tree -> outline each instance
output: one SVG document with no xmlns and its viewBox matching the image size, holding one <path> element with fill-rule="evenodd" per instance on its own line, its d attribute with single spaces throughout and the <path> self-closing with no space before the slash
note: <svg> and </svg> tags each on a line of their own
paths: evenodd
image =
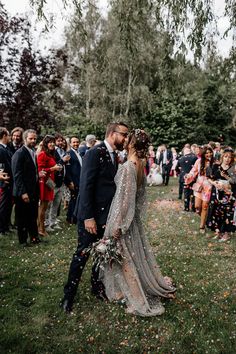
<svg viewBox="0 0 236 354">
<path fill-rule="evenodd" d="M 195 54 L 195 58 L 198 59 L 202 57 L 202 47 L 206 44 L 208 35 L 208 28 L 211 24 L 211 34 L 217 34 L 217 28 L 215 25 L 217 15 L 213 12 L 213 2 L 209 0 L 140 0 L 136 1 L 124 0 L 110 0 L 108 2 L 112 8 L 116 8 L 118 17 L 118 25 L 117 29 L 121 32 L 123 38 L 129 50 L 133 51 L 137 48 L 135 40 L 136 35 L 135 32 L 139 23 L 142 24 L 148 14 L 152 13 L 158 24 L 159 29 L 169 34 L 177 47 L 182 49 L 185 45 L 183 38 L 187 37 L 187 41 L 191 49 Z M 236 28 L 236 7 L 235 0 L 225 0 L 225 14 L 229 19 L 229 26 L 225 32 L 226 36 L 231 29 Z M 47 23 L 49 22 L 44 10 L 47 0 L 29 0 L 29 2 L 36 10 L 40 19 L 44 19 Z M 78 16 L 82 17 L 83 13 L 83 5 L 86 0 L 61 0 L 65 8 L 70 4 L 74 5 Z M 137 23 L 137 17 L 139 20 Z"/>
<path fill-rule="evenodd" d="M 2 30 L 2 34 L 0 44 L 0 48 L 3 55 L 0 64 L 0 91 L 1 101 L 0 124 L 10 129 L 17 125 L 23 128 L 33 128 L 40 132 L 42 125 L 56 126 L 56 122 L 55 107 L 60 107 L 61 103 L 61 99 L 55 93 L 55 89 L 60 87 L 62 78 L 58 66 L 58 55 L 54 54 L 50 54 L 44 57 L 38 52 L 33 52 L 32 47 L 32 42 L 29 22 L 24 18 L 10 18 L 1 4 L 0 8 L 1 10 L 0 22 Z"/>
</svg>

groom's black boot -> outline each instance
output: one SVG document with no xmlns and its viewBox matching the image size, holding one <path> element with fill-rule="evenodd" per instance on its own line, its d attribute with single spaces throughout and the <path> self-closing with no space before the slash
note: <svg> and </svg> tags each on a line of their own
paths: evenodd
<svg viewBox="0 0 236 354">
<path fill-rule="evenodd" d="M 103 284 L 99 279 L 99 272 L 95 263 L 92 268 L 91 283 L 91 293 L 98 299 L 104 301 L 108 300 L 108 299 L 105 292 L 105 288 Z"/>
<path fill-rule="evenodd" d="M 63 298 L 60 303 L 60 307 L 62 308 L 65 313 L 70 314 L 72 312 L 73 302 L 67 299 L 68 298 Z"/>
</svg>

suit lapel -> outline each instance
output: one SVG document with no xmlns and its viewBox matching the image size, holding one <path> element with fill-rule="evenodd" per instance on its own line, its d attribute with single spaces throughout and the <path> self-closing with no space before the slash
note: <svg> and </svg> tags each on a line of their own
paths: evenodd
<svg viewBox="0 0 236 354">
<path fill-rule="evenodd" d="M 112 176 L 114 177 L 114 175 L 115 175 L 117 171 L 117 167 L 116 164 L 113 164 L 110 154 L 104 142 L 101 143 L 101 148 L 105 148 L 105 153 L 106 161 L 109 166 L 109 171 L 110 171 Z"/>
<path fill-rule="evenodd" d="M 78 152 L 78 157 L 75 151 L 71 149 L 71 152 L 74 156 L 74 158 L 77 162 L 78 160 L 81 167 L 82 165 L 82 159 L 79 153 Z"/>
<path fill-rule="evenodd" d="M 37 166 L 36 157 L 35 155 L 35 160 L 34 162 L 33 157 L 25 146 L 23 146 L 23 148 L 25 152 L 25 155 L 26 153 L 29 158 L 30 156 L 30 160 L 35 169 L 37 170 Z"/>
</svg>

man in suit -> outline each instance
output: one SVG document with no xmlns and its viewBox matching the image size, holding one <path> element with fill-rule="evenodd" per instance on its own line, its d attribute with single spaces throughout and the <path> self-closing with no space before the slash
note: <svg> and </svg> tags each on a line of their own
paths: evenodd
<svg viewBox="0 0 236 354">
<path fill-rule="evenodd" d="M 184 209 L 185 211 L 189 211 L 190 205 L 190 200 L 192 196 L 193 198 L 192 184 L 190 185 L 186 185 L 185 187 L 185 181 L 184 179 L 185 175 L 189 173 L 197 159 L 196 155 L 193 154 L 189 148 L 185 147 L 183 150 L 183 156 L 180 157 L 177 163 L 176 167 L 176 171 L 179 172 L 179 198 L 181 201 L 183 192 L 184 190 Z M 194 204 L 192 201 L 192 209 L 194 212 Z"/>
<path fill-rule="evenodd" d="M 80 156 L 83 157 L 89 149 L 93 147 L 94 146 L 96 142 L 96 138 L 95 135 L 90 134 L 86 136 L 85 140 L 86 144 L 80 147 L 79 150 Z"/>
<path fill-rule="evenodd" d="M 1 170 L 9 176 L 9 180 L 3 181 L 5 180 L 0 180 L 0 234 L 3 235 L 10 231 L 9 227 L 10 227 L 11 220 L 12 204 L 13 206 L 12 199 L 12 186 L 13 182 L 12 177 L 11 162 L 12 154 L 8 147 L 8 144 L 10 140 L 10 136 L 8 130 L 4 127 L 0 127 L 0 166 Z"/>
<path fill-rule="evenodd" d="M 79 236 L 77 249 L 73 256 L 69 271 L 68 280 L 64 288 L 64 297 L 61 303 L 63 310 L 69 314 L 72 310 L 73 303 L 81 276 L 89 255 L 85 250 L 89 248 L 92 244 L 103 237 L 104 231 L 109 210 L 116 188 L 114 178 L 117 171 L 117 160 L 115 154 L 115 150 L 122 151 L 126 139 L 128 135 L 128 127 L 123 123 L 110 123 L 107 127 L 105 140 L 100 144 L 95 146 L 86 153 L 83 159 L 83 163 L 81 171 L 80 184 L 80 193 L 78 209 L 78 232 Z M 98 299 L 105 299 L 105 294 L 102 283 L 98 279 L 98 273 L 95 264 L 92 269 L 91 283 L 92 287 L 92 292 Z"/>
<path fill-rule="evenodd" d="M 37 219 L 38 215 L 39 189 L 39 178 L 34 148 L 36 144 L 37 136 L 35 130 L 30 129 L 23 132 L 24 145 L 14 153 L 12 160 L 12 167 L 14 184 L 13 187 L 13 195 L 15 199 L 15 209 L 19 242 L 22 246 L 28 246 L 27 240 L 29 235 L 31 243 L 39 243 L 40 241 L 38 235 Z M 44 174 L 43 170 L 41 174 Z"/>
<path fill-rule="evenodd" d="M 11 132 L 11 141 L 8 145 L 8 146 L 12 153 L 13 155 L 23 144 L 23 132 L 24 130 L 20 127 L 15 127 Z"/>
<path fill-rule="evenodd" d="M 162 164 L 162 172 L 163 184 L 167 186 L 169 182 L 169 178 L 172 165 L 173 157 L 171 150 L 168 150 L 165 144 L 162 147 L 162 151 L 160 155 L 159 161 L 157 161 L 158 166 L 159 165 Z"/>
<path fill-rule="evenodd" d="M 70 224 L 76 224 L 77 221 L 75 215 L 74 217 L 74 212 L 79 191 L 80 176 L 82 164 L 82 157 L 80 156 L 79 147 L 79 141 L 78 137 L 74 136 L 73 135 L 70 139 L 70 158 L 69 162 L 66 166 L 65 184 L 69 188 L 71 196 L 68 207 L 67 214 L 67 222 Z"/>
</svg>

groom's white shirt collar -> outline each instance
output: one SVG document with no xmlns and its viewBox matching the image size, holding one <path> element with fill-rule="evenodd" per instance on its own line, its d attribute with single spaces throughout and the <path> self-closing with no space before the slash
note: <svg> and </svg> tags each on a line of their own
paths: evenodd
<svg viewBox="0 0 236 354">
<path fill-rule="evenodd" d="M 109 153 L 113 153 L 114 151 L 112 147 L 110 145 L 105 139 L 104 142 L 109 152 Z"/>
</svg>

